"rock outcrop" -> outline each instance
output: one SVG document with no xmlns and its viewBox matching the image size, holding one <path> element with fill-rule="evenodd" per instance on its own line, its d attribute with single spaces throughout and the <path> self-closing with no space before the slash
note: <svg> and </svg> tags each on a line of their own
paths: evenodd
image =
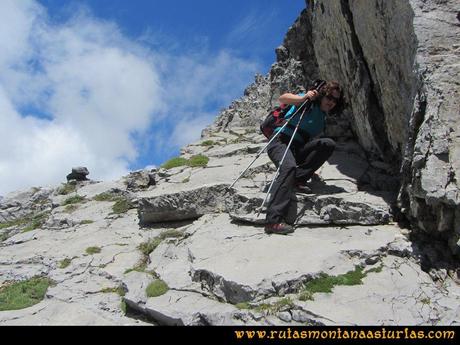
<svg viewBox="0 0 460 345">
<path fill-rule="evenodd" d="M 78 181 L 84 181 L 88 180 L 87 175 L 89 175 L 89 172 L 87 168 L 85 167 L 73 167 L 71 173 L 66 176 L 67 181 L 75 180 Z"/>
<path fill-rule="evenodd" d="M 360 0 L 341 0 L 337 1 L 318 0 L 307 1 L 308 7 L 290 29 L 282 46 L 277 48 L 277 61 L 266 78 L 258 77 L 244 97 L 234 103 L 230 109 L 223 112 L 212 128 L 225 131 L 241 124 L 241 118 L 250 125 L 260 120 L 260 108 L 256 111 L 246 111 L 254 98 L 258 100 L 258 105 L 267 105 L 266 112 L 281 93 L 303 91 L 317 78 L 338 80 L 345 90 L 348 106 L 342 117 L 329 117 L 326 135 L 340 141 L 356 141 L 373 167 L 383 168 L 383 176 L 378 172 L 366 177 L 366 182 L 376 187 L 386 180 L 390 183 L 383 188 L 399 189 L 398 209 L 408 220 L 413 231 L 444 242 L 455 256 L 460 254 L 460 185 L 457 177 L 460 173 L 459 96 L 460 89 L 458 80 L 460 48 L 458 41 L 460 26 L 457 7 L 454 0 L 438 1 L 406 0 L 402 1 Z"/>
<path fill-rule="evenodd" d="M 445 250 L 447 245 L 456 253 L 455 234 L 459 235 L 458 183 L 454 176 L 458 169 L 456 134 L 458 117 L 453 116 L 458 99 L 454 57 L 459 51 L 452 38 L 458 35 L 458 23 L 450 19 L 454 3 L 447 1 L 320 0 L 312 2 L 290 29 L 282 46 L 276 48 L 277 60 L 268 76 L 261 76 L 204 131 L 200 140 L 180 150 L 185 161 L 196 155 L 206 156 L 208 163 L 134 172 L 116 182 L 77 181 L 52 188 L 36 188 L 11 194 L 0 200 L 0 293 L 17 282 L 44 275 L 52 282 L 41 302 L 25 309 L 8 311 L 0 298 L 0 325 L 23 324 L 282 325 L 460 325 L 460 294 L 458 260 Z M 258 131 L 258 125 L 281 92 L 304 91 L 312 80 L 319 77 L 338 79 L 346 89 L 350 107 L 342 116 L 328 119 L 327 135 L 335 139 L 338 145 L 332 157 L 317 171 L 318 177 L 310 183 L 311 193 L 296 195 L 291 215 L 297 230 L 288 236 L 266 235 L 263 228 L 264 213 L 259 213 L 266 187 L 276 170 L 265 154 L 259 157 L 233 187 L 229 186 L 254 159 L 267 141 Z M 419 229 L 444 241 L 425 240 L 414 235 Z M 440 25 L 428 32 L 430 21 Z M 404 223 L 403 213 L 411 223 Z"/>
</svg>

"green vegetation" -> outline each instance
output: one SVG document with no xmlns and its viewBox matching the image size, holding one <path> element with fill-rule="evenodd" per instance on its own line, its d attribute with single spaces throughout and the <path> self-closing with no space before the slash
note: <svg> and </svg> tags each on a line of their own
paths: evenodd
<svg viewBox="0 0 460 345">
<path fill-rule="evenodd" d="M 319 277 L 308 282 L 304 286 L 303 290 L 301 292 L 300 290 L 299 299 L 303 301 L 313 300 L 313 295 L 318 292 L 323 293 L 331 293 L 334 286 L 343 285 L 358 285 L 362 284 L 362 279 L 370 273 L 378 273 L 382 271 L 383 265 L 378 266 L 380 267 L 376 267 L 364 272 L 363 268 L 357 266 L 354 270 L 341 275 L 335 276 L 330 276 L 322 272 Z"/>
<path fill-rule="evenodd" d="M 34 305 L 38 303 L 43 299 L 48 288 L 52 283 L 50 279 L 41 277 L 35 277 L 28 280 L 10 283 L 0 288 L 0 311 L 11 310 L 16 310 L 26 308 Z"/>
<path fill-rule="evenodd" d="M 120 308 L 122 311 L 125 316 L 127 312 L 127 306 L 125 300 L 123 299 L 120 304 Z"/>
<path fill-rule="evenodd" d="M 181 166 L 187 165 L 188 161 L 188 160 L 182 157 L 176 157 L 169 160 L 161 165 L 161 168 L 168 169 L 166 170 Z"/>
<path fill-rule="evenodd" d="M 79 225 L 80 224 L 81 225 L 85 225 L 94 223 L 94 221 L 92 220 L 86 220 L 87 219 L 80 221 Z"/>
<path fill-rule="evenodd" d="M 70 264 L 73 259 L 74 258 L 66 258 L 64 259 L 59 262 L 59 266 L 57 266 L 61 269 L 67 268 Z"/>
<path fill-rule="evenodd" d="M 98 194 L 94 198 L 93 196 L 93 200 L 98 201 L 115 201 L 116 197 L 113 194 L 106 192 Z"/>
<path fill-rule="evenodd" d="M 161 234 L 150 240 L 139 245 L 138 249 L 145 255 L 150 255 L 158 246 L 162 241 L 168 238 L 179 238 L 183 236 L 182 232 L 174 229 L 170 229 L 170 230 L 163 231 Z"/>
<path fill-rule="evenodd" d="M 275 314 L 287 308 L 293 307 L 293 303 L 291 299 L 288 297 L 280 299 L 280 300 L 270 304 L 262 304 L 255 307 L 254 310 L 258 312 L 264 313 L 268 315 L 273 314 Z"/>
<path fill-rule="evenodd" d="M 203 155 L 195 155 L 190 158 L 188 162 L 188 165 L 192 167 L 205 167 L 209 161 L 209 158 Z"/>
<path fill-rule="evenodd" d="M 75 196 L 70 197 L 65 200 L 62 205 L 63 206 L 67 205 L 76 204 L 81 202 L 86 199 L 85 198 L 79 195 L 75 195 Z"/>
<path fill-rule="evenodd" d="M 2 242 L 9 238 L 9 232 L 4 232 L 0 234 L 0 242 Z"/>
<path fill-rule="evenodd" d="M 21 227 L 27 225 L 23 228 L 23 232 L 34 230 L 41 227 L 46 221 L 50 215 L 50 211 L 45 211 L 47 212 L 42 212 L 34 215 L 30 214 L 26 216 L 11 221 L 0 223 L 0 229 L 8 228 L 13 227 Z"/>
<path fill-rule="evenodd" d="M 151 283 L 149 285 L 146 289 L 147 296 L 150 297 L 155 297 L 160 296 L 166 293 L 169 289 L 169 288 L 165 282 L 159 279 L 155 280 Z"/>
<path fill-rule="evenodd" d="M 186 177 L 188 178 L 184 178 L 182 181 L 182 183 L 188 183 L 190 181 L 190 177 Z"/>
<path fill-rule="evenodd" d="M 134 268 L 129 269 L 124 272 L 126 274 L 132 271 L 145 272 L 147 266 L 149 261 L 149 256 L 158 246 L 164 240 L 168 238 L 178 238 L 183 237 L 183 233 L 180 231 L 174 229 L 170 229 L 162 232 L 157 236 L 139 245 L 138 248 L 143 255 L 141 259 Z M 151 274 L 156 275 L 155 272 L 150 272 Z"/>
<path fill-rule="evenodd" d="M 148 273 L 152 273 L 150 272 L 146 272 L 147 264 L 147 262 L 146 262 L 142 259 L 137 265 L 132 268 L 130 268 L 124 271 L 124 274 L 127 274 L 134 271 L 139 272 Z"/>
<path fill-rule="evenodd" d="M 62 204 L 62 206 L 66 206 L 63 212 L 70 213 L 74 212 L 78 208 L 77 204 L 82 202 L 86 199 L 85 198 L 79 195 L 75 195 L 66 199 Z"/>
<path fill-rule="evenodd" d="M 28 223 L 28 219 L 26 218 L 20 218 L 22 219 L 17 219 L 12 221 L 4 222 L 0 223 L 0 229 L 2 229 L 12 227 L 17 227 Z"/>
<path fill-rule="evenodd" d="M 29 217 L 27 222 L 28 224 L 22 231 L 22 232 L 26 232 L 34 230 L 39 228 L 43 226 L 43 225 L 47 220 L 50 214 L 50 211 L 45 212 L 41 213 L 35 215 L 30 218 Z"/>
<path fill-rule="evenodd" d="M 75 184 L 65 183 L 58 189 L 57 193 L 60 195 L 66 195 L 76 191 L 76 186 Z"/>
<path fill-rule="evenodd" d="M 112 207 L 112 214 L 120 214 L 125 213 L 129 210 L 135 208 L 134 204 L 130 202 L 127 198 L 122 197 L 118 197 L 118 198 L 115 203 Z"/>
<path fill-rule="evenodd" d="M 424 298 L 419 301 L 423 304 L 428 305 L 432 304 L 431 303 L 431 300 L 427 297 Z"/>
<path fill-rule="evenodd" d="M 90 247 L 86 248 L 86 253 L 90 255 L 96 254 L 101 252 L 101 248 L 96 246 L 92 246 L 94 247 Z"/>
<path fill-rule="evenodd" d="M 299 300 L 302 301 L 314 300 L 313 295 L 314 294 L 307 290 L 304 290 L 300 292 L 299 296 Z"/>
<path fill-rule="evenodd" d="M 207 140 L 205 141 L 204 141 L 199 145 L 204 146 L 211 146 L 219 144 L 217 143 L 212 140 Z"/>
<path fill-rule="evenodd" d="M 273 303 L 264 303 L 257 305 L 252 305 L 247 302 L 242 302 L 235 305 L 238 309 L 249 309 L 267 315 L 272 315 L 277 313 L 285 309 L 291 308 L 294 306 L 293 302 L 290 297 L 285 297 Z"/>
<path fill-rule="evenodd" d="M 156 237 L 154 238 L 149 240 L 149 241 L 142 243 L 138 246 L 138 248 L 142 253 L 145 256 L 147 256 L 155 250 L 162 241 L 160 238 Z"/>
<path fill-rule="evenodd" d="M 79 208 L 78 207 L 76 204 L 69 204 L 71 205 L 67 205 L 64 209 L 64 212 L 67 213 L 72 213 Z"/>
<path fill-rule="evenodd" d="M 106 192 L 99 194 L 94 197 L 93 200 L 98 201 L 102 201 L 115 202 L 115 203 L 112 207 L 112 214 L 120 214 L 125 213 L 129 210 L 133 208 L 135 208 L 135 206 L 127 197 L 120 195 L 115 195 L 109 192 Z"/>
<path fill-rule="evenodd" d="M 252 308 L 250 304 L 247 302 L 240 302 L 235 305 L 235 307 L 242 310 L 245 309 L 250 309 Z"/>
<path fill-rule="evenodd" d="M 105 288 L 100 291 L 100 292 L 105 293 L 115 293 L 122 297 L 125 296 L 126 293 L 124 289 L 120 284 L 119 286 L 110 288 Z"/>
<path fill-rule="evenodd" d="M 205 167 L 209 161 L 209 158 L 203 155 L 197 155 L 193 156 L 189 159 L 188 160 L 182 157 L 177 157 L 173 158 L 161 165 L 161 168 L 167 169 L 171 169 L 175 167 L 183 166 L 198 167 Z"/>
</svg>

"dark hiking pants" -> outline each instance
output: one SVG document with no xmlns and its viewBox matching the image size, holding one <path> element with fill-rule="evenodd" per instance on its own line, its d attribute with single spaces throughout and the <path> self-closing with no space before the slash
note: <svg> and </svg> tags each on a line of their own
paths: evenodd
<svg viewBox="0 0 460 345">
<path fill-rule="evenodd" d="M 326 160 L 330 157 L 335 148 L 335 143 L 332 139 L 326 138 L 312 140 L 304 145 L 297 145 L 291 146 L 281 167 L 280 172 L 272 188 L 267 210 L 266 219 L 266 223 L 270 224 L 275 223 L 285 222 L 289 224 L 293 224 L 297 214 L 297 206 L 295 200 L 295 187 L 296 183 L 305 183 L 311 178 L 316 170 L 323 165 Z M 267 148 L 268 155 L 278 169 L 278 167 L 289 143 L 289 138 L 281 133 Z"/>
</svg>

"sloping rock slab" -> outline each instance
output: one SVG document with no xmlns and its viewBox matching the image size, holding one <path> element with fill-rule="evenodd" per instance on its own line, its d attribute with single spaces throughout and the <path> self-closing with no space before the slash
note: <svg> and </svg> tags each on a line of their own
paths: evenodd
<svg viewBox="0 0 460 345">
<path fill-rule="evenodd" d="M 380 272 L 370 273 L 364 278 L 362 285 L 346 286 L 336 286 L 331 293 L 318 293 L 314 295 L 314 301 L 296 302 L 297 307 L 301 307 L 296 311 L 301 315 L 305 310 L 308 315 L 322 315 L 321 322 L 327 325 L 399 325 L 403 324 L 420 325 L 459 325 L 460 286 L 452 286 L 448 288 L 439 289 L 427 273 L 421 271 L 420 266 L 406 259 L 391 256 L 382 259 L 382 268 Z"/>
<path fill-rule="evenodd" d="M 235 189 L 229 189 L 228 184 L 216 184 L 179 192 L 149 197 L 139 198 L 138 214 L 141 225 L 171 221 L 176 221 L 192 219 L 196 219 L 206 214 L 228 212 L 234 220 L 244 221 L 259 224 L 265 223 L 263 215 L 256 216 L 265 195 L 259 192 L 248 197 L 240 193 Z M 351 225 L 358 224 L 362 225 L 385 224 L 391 221 L 390 206 L 383 197 L 363 192 L 355 192 L 351 193 L 342 193 L 323 195 L 298 195 L 297 200 L 297 210 L 293 209 L 289 217 L 299 225 L 347 224 Z"/>
<path fill-rule="evenodd" d="M 213 185 L 171 194 L 167 194 L 149 198 L 143 198 L 139 199 L 139 203 L 138 214 L 141 225 L 169 221 L 174 221 L 191 219 L 195 219 L 205 214 L 212 213 L 225 208 L 225 203 L 224 198 L 228 191 L 228 185 Z"/>
<path fill-rule="evenodd" d="M 9 326 L 28 326 L 32 325 L 37 326 L 41 325 L 48 326 L 60 326 L 64 325 L 71 326 L 78 326 L 76 325 L 86 326 L 95 325 L 100 326 L 105 325 L 109 326 L 122 325 L 147 325 L 140 321 L 131 319 L 122 315 L 121 313 L 107 312 L 101 311 L 96 308 L 90 308 L 80 303 L 71 303 L 65 302 L 55 299 L 50 300 L 46 299 L 38 304 L 28 308 L 12 311 L 2 312 L 0 316 L 0 326 L 8 325 Z M 114 296 L 109 304 L 117 305 L 120 303 L 118 296 Z"/>
<path fill-rule="evenodd" d="M 148 268 L 154 270 L 172 289 L 191 289 L 194 283 L 200 287 L 197 291 L 220 301 L 234 304 L 297 291 L 302 283 L 321 273 L 325 273 L 333 275 L 342 274 L 354 269 L 356 264 L 362 264 L 366 258 L 379 256 L 389 244 L 395 240 L 399 231 L 397 227 L 391 226 L 337 228 L 333 227 L 309 229 L 300 229 L 290 236 L 266 235 L 260 227 L 238 225 L 229 223 L 229 215 L 207 215 L 194 223 L 187 231 L 190 236 L 178 244 L 163 243 L 150 256 L 152 264 Z M 177 262 L 183 263 L 179 268 Z"/>
<path fill-rule="evenodd" d="M 216 184 L 185 191 L 157 196 L 152 197 L 140 198 L 138 212 L 140 224 L 145 225 L 162 222 L 195 219 L 207 214 L 225 212 L 229 212 L 236 209 L 246 213 L 250 213 L 259 207 L 263 199 L 258 199 L 248 198 L 238 194 L 226 184 Z"/>
<path fill-rule="evenodd" d="M 288 216 L 292 222 L 298 225 L 331 225 L 335 224 L 358 225 L 371 225 L 386 224 L 392 219 L 390 211 L 391 207 L 383 197 L 362 192 L 355 192 L 353 193 L 342 193 L 326 195 L 297 195 L 296 200 L 297 205 L 296 210 L 292 210 Z M 247 212 L 248 208 L 244 209 L 234 208 L 230 213 L 232 220 L 261 224 L 265 224 L 265 214 L 257 214 L 258 209 L 253 209 Z M 256 197 L 248 204 L 259 205 L 262 203 L 262 199 Z"/>
<path fill-rule="evenodd" d="M 235 307 L 229 304 L 219 302 L 202 296 L 201 294 L 193 292 L 169 290 L 166 294 L 156 297 L 147 298 L 146 290 L 149 283 L 154 280 L 149 274 L 138 272 L 130 272 L 124 280 L 124 284 L 128 291 L 124 299 L 127 304 L 132 308 L 137 311 L 147 315 L 161 325 L 229 325 L 241 323 L 233 318 L 241 312 Z"/>
</svg>

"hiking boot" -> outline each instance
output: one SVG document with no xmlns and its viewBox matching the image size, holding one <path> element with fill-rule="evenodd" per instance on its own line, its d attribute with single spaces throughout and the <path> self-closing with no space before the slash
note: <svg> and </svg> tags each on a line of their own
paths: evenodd
<svg viewBox="0 0 460 345">
<path fill-rule="evenodd" d="M 277 223 L 273 224 L 266 224 L 265 227 L 265 233 L 270 234 L 280 234 L 284 235 L 287 234 L 294 232 L 294 228 L 292 226 L 285 223 Z"/>
<path fill-rule="evenodd" d="M 311 188 L 307 185 L 300 182 L 298 182 L 297 184 L 296 182 L 295 191 L 298 193 L 309 194 L 313 193 L 312 192 Z"/>
<path fill-rule="evenodd" d="M 319 175 L 320 174 L 314 173 L 310 179 L 311 182 L 323 182 L 323 178 Z"/>
</svg>

